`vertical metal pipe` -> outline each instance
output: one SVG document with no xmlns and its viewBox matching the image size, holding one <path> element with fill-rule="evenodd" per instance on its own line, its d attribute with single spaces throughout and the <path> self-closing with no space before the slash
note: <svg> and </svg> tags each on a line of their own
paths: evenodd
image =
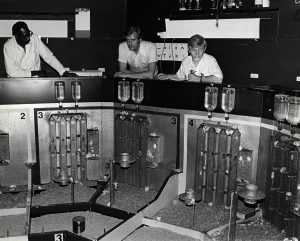
<svg viewBox="0 0 300 241">
<path fill-rule="evenodd" d="M 70 178 L 71 186 L 71 203 L 74 203 L 75 201 L 74 192 L 75 194 L 75 181 L 73 177 Z"/>
<path fill-rule="evenodd" d="M 138 148 L 137 144 L 138 136 L 138 123 L 136 119 L 136 118 L 132 119 L 129 119 L 128 125 L 129 123 L 128 130 L 128 136 L 127 149 L 130 154 L 131 154 L 131 158 L 137 158 L 137 148 Z M 128 174 L 129 178 L 128 183 L 133 185 L 134 184 L 138 182 L 135 171 L 138 165 L 137 163 L 133 163 L 132 166 L 127 169 Z"/>
<path fill-rule="evenodd" d="M 238 196 L 236 192 L 237 191 L 233 191 L 232 193 L 231 191 L 230 202 L 230 217 L 229 226 L 228 237 L 228 241 L 235 241 L 236 225 L 236 221 L 238 205 Z"/>
<path fill-rule="evenodd" d="M 77 129 L 76 116 L 72 116 L 70 120 L 70 146 L 71 164 L 71 175 L 74 179 L 78 181 L 77 162 Z"/>
<path fill-rule="evenodd" d="M 202 170 L 202 200 L 206 200 L 207 186 L 207 170 L 208 154 L 208 150 L 209 132 L 207 131 L 205 132 L 204 145 L 204 156 Z"/>
<path fill-rule="evenodd" d="M 206 202 L 211 203 L 213 203 L 213 197 L 214 187 L 213 183 L 214 173 L 214 160 L 215 156 L 216 136 L 216 132 L 214 127 L 210 127 L 209 132 L 208 148 L 207 151 L 208 155 L 206 173 Z"/>
<path fill-rule="evenodd" d="M 55 162 L 56 169 L 56 173 L 54 177 L 52 178 L 58 178 L 60 171 L 60 158 L 61 160 L 60 153 L 60 140 L 61 136 L 60 123 L 61 117 L 59 114 L 57 117 L 56 115 L 55 124 L 56 138 L 55 142 L 56 148 L 56 164 Z"/>
<path fill-rule="evenodd" d="M 140 186 L 144 186 L 142 187 L 148 186 L 148 184 L 146 185 L 145 183 L 147 179 L 148 172 L 146 166 L 146 160 L 148 144 L 149 139 L 148 138 L 149 135 L 148 130 L 148 120 L 147 118 L 143 118 L 142 121 L 142 126 L 140 136 L 140 146 L 138 156 L 139 154 L 140 168 Z M 157 162 L 160 163 L 161 161 L 161 137 L 158 137 L 157 148 Z"/>
<path fill-rule="evenodd" d="M 136 122 L 138 131 L 136 141 L 135 141 L 137 145 L 135 146 L 137 147 L 136 154 L 136 166 L 135 170 L 136 176 L 136 187 L 139 188 L 140 186 L 141 176 L 145 174 L 141 172 L 141 156 L 142 150 L 141 152 L 142 145 L 141 147 L 142 137 L 142 125 L 143 121 L 140 117 L 137 122 L 137 119 Z"/>
<path fill-rule="evenodd" d="M 87 162 L 86 158 L 87 150 L 87 120 L 85 116 L 86 115 L 82 115 L 80 121 L 80 129 L 81 137 L 80 135 L 81 143 L 81 151 L 80 160 L 80 164 L 81 180 L 86 180 L 87 176 L 86 170 L 87 168 Z"/>
<path fill-rule="evenodd" d="M 205 148 L 204 150 L 205 144 L 205 129 L 203 124 L 201 124 L 197 129 L 197 133 L 196 152 L 195 169 L 194 188 L 195 192 L 199 194 L 197 195 L 200 195 L 203 201 L 205 201 L 203 193 L 203 187 L 204 189 L 203 182 L 203 167 L 205 152 Z"/>
<path fill-rule="evenodd" d="M 77 146 L 76 153 L 76 162 L 77 168 L 76 166 L 78 180 L 81 180 L 80 164 L 81 158 L 81 125 L 80 116 L 77 116 L 76 121 L 76 133 L 77 131 L 76 137 L 77 135 L 76 142 L 77 143 L 76 146 Z"/>
<path fill-rule="evenodd" d="M 215 134 L 216 136 L 215 147 L 213 159 L 214 160 L 213 171 L 213 203 L 216 203 L 216 196 L 218 180 L 218 175 L 219 157 L 220 157 L 219 148 L 220 134 L 221 130 L 220 128 L 216 128 L 216 132 Z"/>
<path fill-rule="evenodd" d="M 231 152 L 230 161 L 230 165 L 229 182 L 228 187 L 229 185 L 229 192 L 235 192 L 236 190 L 236 184 L 235 186 L 237 175 L 237 168 L 239 152 L 240 142 L 240 135 L 241 135 L 238 129 L 234 129 L 232 130 L 231 139 L 231 143 L 230 154 Z M 228 202 L 229 204 L 229 199 Z"/>
<path fill-rule="evenodd" d="M 28 183 L 27 190 L 26 207 L 26 217 L 25 230 L 25 234 L 28 235 L 30 234 L 31 222 L 30 214 L 32 199 L 32 166 L 30 165 L 27 166 L 28 170 Z"/>
<path fill-rule="evenodd" d="M 219 158 L 217 178 L 216 204 L 221 205 L 225 204 L 224 203 L 224 185 L 226 165 L 226 155 L 227 143 L 226 141 L 227 137 L 225 128 L 222 128 L 222 129 L 219 135 Z"/>
<path fill-rule="evenodd" d="M 66 157 L 67 167 L 67 175 L 68 177 L 72 176 L 72 169 L 70 168 L 71 166 L 71 158 L 70 147 L 71 149 L 70 144 L 71 146 L 70 139 L 70 120 L 72 116 L 72 114 L 67 114 L 66 117 L 67 134 L 66 137 L 66 149 L 67 153 Z"/>
<path fill-rule="evenodd" d="M 200 172 L 201 169 L 200 168 L 201 160 L 199 160 L 203 157 L 200 155 L 204 152 L 201 151 L 197 151 L 197 155 L 195 160 L 195 164 L 194 181 L 194 187 L 195 193 L 199 193 L 199 192 L 201 188 L 199 181 L 201 173 Z"/>
<path fill-rule="evenodd" d="M 66 118 L 63 116 L 62 115 L 60 122 L 60 164 L 60 169 L 59 180 L 60 185 L 68 185 L 67 170 L 67 139 L 66 141 L 67 135 L 67 125 Z"/>
<path fill-rule="evenodd" d="M 209 128 L 207 127 L 205 127 L 204 144 L 204 150 L 203 154 L 204 154 L 203 160 L 202 173 L 202 200 L 206 200 L 207 186 L 207 167 L 208 157 L 208 153 L 209 143 L 208 145 L 209 139 Z"/>
<path fill-rule="evenodd" d="M 231 135 L 227 135 L 226 155 L 226 162 L 225 173 L 224 190 L 224 204 L 228 206 L 228 200 L 230 200 L 229 193 L 229 188 L 230 190 L 229 183 L 230 168 L 231 150 Z"/>
<path fill-rule="evenodd" d="M 114 179 L 114 174 L 113 174 L 114 172 L 113 168 L 114 162 L 113 160 L 110 160 L 110 206 L 111 208 L 115 201 L 115 194 Z"/>
<path fill-rule="evenodd" d="M 56 143 L 56 122 L 54 116 L 50 116 L 49 121 L 50 142 L 49 151 L 50 149 L 50 180 L 52 183 L 55 178 L 56 180 L 57 172 L 57 161 L 56 154 L 57 156 Z"/>
</svg>

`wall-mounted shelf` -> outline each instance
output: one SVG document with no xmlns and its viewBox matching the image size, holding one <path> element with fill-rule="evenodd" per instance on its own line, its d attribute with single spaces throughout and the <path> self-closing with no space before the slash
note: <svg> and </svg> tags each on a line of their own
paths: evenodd
<svg viewBox="0 0 300 241">
<path fill-rule="evenodd" d="M 228 9 L 224 9 L 196 10 L 184 10 L 173 12 L 169 15 L 169 19 L 172 20 L 182 20 L 203 19 L 214 19 L 218 14 L 218 18 L 228 19 L 237 18 L 272 18 L 273 14 L 278 12 L 279 8 L 273 8 L 269 7 L 271 8 L 246 8 Z"/>
</svg>

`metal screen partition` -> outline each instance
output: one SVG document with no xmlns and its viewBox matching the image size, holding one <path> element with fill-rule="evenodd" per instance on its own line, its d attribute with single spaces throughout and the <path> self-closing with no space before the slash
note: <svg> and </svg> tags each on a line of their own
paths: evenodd
<svg viewBox="0 0 300 241">
<path fill-rule="evenodd" d="M 270 137 L 270 149 L 268 174 L 268 178 L 266 210 L 266 217 L 280 230 L 285 230 L 289 236 L 294 236 L 300 238 L 300 195 L 299 197 L 300 189 L 300 158 L 299 140 L 282 135 L 278 135 Z"/>
<path fill-rule="evenodd" d="M 51 181 L 55 181 L 63 185 L 68 185 L 68 177 L 72 176 L 74 180 L 80 180 L 84 181 L 87 177 L 86 173 L 87 163 L 86 154 L 87 156 L 87 120 L 85 114 L 81 113 L 59 113 L 55 114 L 51 114 L 49 119 L 50 141 L 50 148 L 49 146 L 50 155 Z"/>
<path fill-rule="evenodd" d="M 114 165 L 114 175 L 118 181 L 133 185 L 140 187 L 144 186 L 146 181 L 143 174 L 145 173 L 145 163 L 147 151 L 148 126 L 149 124 L 147 117 L 137 116 L 137 115 L 133 117 L 129 115 L 121 118 L 117 114 L 115 122 L 115 162 L 121 165 Z M 128 164 L 126 164 L 126 168 L 122 168 L 122 157 L 127 152 Z"/>
<path fill-rule="evenodd" d="M 238 129 L 224 126 L 207 124 L 201 124 L 197 130 L 197 159 L 195 163 L 195 173 L 194 190 L 201 193 L 203 201 L 215 204 L 224 204 L 229 207 L 231 202 L 230 194 L 236 190 L 235 182 L 237 174 L 237 166 L 239 151 L 240 139 L 241 135 Z"/>
</svg>

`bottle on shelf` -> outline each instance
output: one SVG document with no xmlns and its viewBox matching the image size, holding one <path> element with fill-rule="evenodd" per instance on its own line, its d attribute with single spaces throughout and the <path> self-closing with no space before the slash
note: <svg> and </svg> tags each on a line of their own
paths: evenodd
<svg viewBox="0 0 300 241">
<path fill-rule="evenodd" d="M 242 8 L 243 6 L 243 1 L 241 0 L 235 0 L 236 4 L 236 8 Z"/>
<path fill-rule="evenodd" d="M 274 108 L 273 115 L 278 122 L 278 130 L 281 131 L 282 129 L 282 124 L 286 119 L 288 115 L 288 95 L 281 94 L 277 94 L 274 98 Z"/>
<path fill-rule="evenodd" d="M 186 10 L 186 5 L 185 7 L 186 3 L 186 0 L 180 0 L 179 3 L 179 10 L 181 11 Z"/>
<path fill-rule="evenodd" d="M 264 7 L 270 7 L 270 0 L 263 0 L 262 7 L 266 8 Z"/>
<path fill-rule="evenodd" d="M 232 8 L 236 8 L 236 1 L 234 0 L 228 0 L 227 4 L 227 8 L 231 9 Z"/>
<path fill-rule="evenodd" d="M 208 118 L 211 119 L 212 117 L 212 113 L 215 109 L 217 107 L 218 89 L 217 87 L 216 87 L 209 86 L 205 88 L 205 94 L 204 105 L 208 112 Z"/>
<path fill-rule="evenodd" d="M 254 3 L 255 7 L 258 7 L 259 8 L 263 6 L 263 0 L 255 0 Z"/>
</svg>

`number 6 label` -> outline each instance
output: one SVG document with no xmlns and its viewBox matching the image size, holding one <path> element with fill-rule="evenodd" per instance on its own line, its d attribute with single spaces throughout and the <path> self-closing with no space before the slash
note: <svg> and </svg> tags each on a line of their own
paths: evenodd
<svg viewBox="0 0 300 241">
<path fill-rule="evenodd" d="M 63 233 L 57 233 L 59 234 L 55 234 L 54 237 L 54 241 L 63 241 L 64 240 L 63 237 Z"/>
</svg>

